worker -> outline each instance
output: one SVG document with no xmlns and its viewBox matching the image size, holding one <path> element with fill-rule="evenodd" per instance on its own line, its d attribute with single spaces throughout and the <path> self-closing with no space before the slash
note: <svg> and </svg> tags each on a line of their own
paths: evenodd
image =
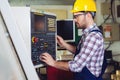
<svg viewBox="0 0 120 80">
<path fill-rule="evenodd" d="M 104 42 L 102 34 L 100 30 L 95 23 L 94 20 L 95 15 L 96 11 L 96 6 L 94 0 L 76 0 L 74 4 L 74 6 L 72 10 L 71 11 L 73 14 L 74 20 L 76 24 L 78 29 L 82 29 L 83 33 L 82 37 L 79 42 L 77 46 L 73 46 L 65 42 L 62 37 L 58 36 L 57 37 L 57 42 L 60 46 L 65 48 L 71 52 L 75 54 L 74 59 L 70 61 L 66 62 L 62 61 L 57 61 L 53 59 L 49 53 L 43 53 L 40 57 L 41 60 L 50 66 L 54 67 L 58 69 L 69 71 L 72 71 L 74 75 L 74 80 L 103 80 L 102 77 L 103 74 L 105 70 L 106 64 L 105 66 L 104 55 Z"/>
</svg>

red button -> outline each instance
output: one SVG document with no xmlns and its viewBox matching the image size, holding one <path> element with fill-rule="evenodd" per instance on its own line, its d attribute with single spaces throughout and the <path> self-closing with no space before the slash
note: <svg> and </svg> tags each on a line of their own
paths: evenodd
<svg viewBox="0 0 120 80">
<path fill-rule="evenodd" d="M 34 40 L 35 43 L 38 42 L 38 38 L 35 37 Z"/>
</svg>

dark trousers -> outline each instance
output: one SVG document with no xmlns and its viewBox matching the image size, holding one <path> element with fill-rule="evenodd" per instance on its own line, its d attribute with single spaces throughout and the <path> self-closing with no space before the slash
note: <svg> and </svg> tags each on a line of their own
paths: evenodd
<svg viewBox="0 0 120 80">
<path fill-rule="evenodd" d="M 102 77 L 102 76 L 104 73 L 107 66 L 107 64 L 105 56 L 104 57 L 104 61 L 103 62 L 102 69 L 101 73 L 99 77 L 94 76 L 87 68 L 88 67 L 84 67 L 81 72 L 75 72 L 74 75 L 74 80 L 103 80 Z"/>
<path fill-rule="evenodd" d="M 102 77 L 103 76 L 95 77 L 85 66 L 81 72 L 78 72 L 74 73 L 74 80 L 103 80 Z"/>
</svg>

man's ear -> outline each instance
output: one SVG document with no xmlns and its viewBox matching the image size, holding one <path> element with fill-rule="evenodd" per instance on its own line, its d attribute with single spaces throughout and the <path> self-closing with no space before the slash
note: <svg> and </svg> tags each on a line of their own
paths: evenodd
<svg viewBox="0 0 120 80">
<path fill-rule="evenodd" d="M 87 15 L 89 18 L 93 16 L 88 12 Z"/>
</svg>

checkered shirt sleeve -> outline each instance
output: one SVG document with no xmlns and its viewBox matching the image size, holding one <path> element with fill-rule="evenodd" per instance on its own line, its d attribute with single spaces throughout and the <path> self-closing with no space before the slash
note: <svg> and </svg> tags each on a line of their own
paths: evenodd
<svg viewBox="0 0 120 80">
<path fill-rule="evenodd" d="M 73 61 L 69 61 L 69 67 L 71 71 L 75 72 L 79 72 L 86 66 L 91 72 L 97 76 L 100 74 L 101 70 L 101 68 L 103 60 L 103 54 L 104 56 L 103 51 L 103 38 L 97 33 L 93 33 L 95 32 L 91 33 L 88 35 L 83 43 L 82 48 L 81 46 L 81 50 L 78 55 L 76 55 Z"/>
</svg>

